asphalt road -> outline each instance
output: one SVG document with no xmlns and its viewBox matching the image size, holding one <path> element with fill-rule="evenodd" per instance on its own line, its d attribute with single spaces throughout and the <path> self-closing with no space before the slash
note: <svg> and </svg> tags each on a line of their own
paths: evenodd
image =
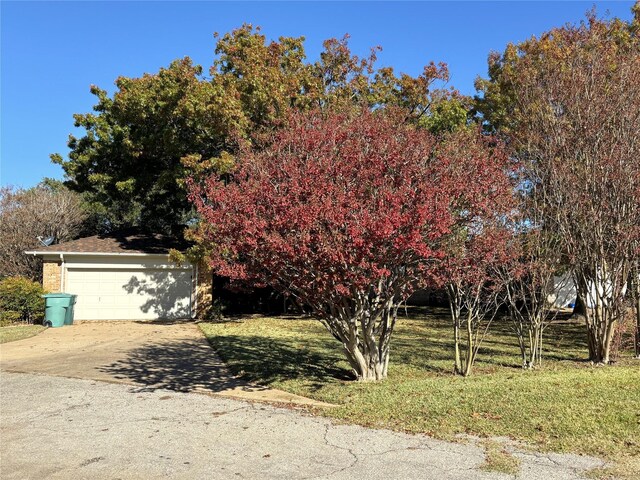
<svg viewBox="0 0 640 480">
<path fill-rule="evenodd" d="M 502 479 L 514 477 L 477 470 L 484 460 L 482 449 L 473 444 L 448 443 L 426 437 L 334 424 L 328 419 L 310 416 L 302 412 L 208 395 L 37 374 L 1 373 L 0 378 L 0 476 L 4 479 L 147 479 L 163 477 L 181 479 L 356 479 Z M 598 460 L 571 455 L 546 455 L 516 452 L 522 462 L 521 471 L 517 478 L 554 480 L 579 478 L 586 469 L 601 466 Z"/>
</svg>

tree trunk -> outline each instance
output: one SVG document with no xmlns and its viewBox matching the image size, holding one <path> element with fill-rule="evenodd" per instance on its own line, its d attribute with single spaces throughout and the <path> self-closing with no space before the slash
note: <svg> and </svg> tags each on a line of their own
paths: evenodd
<svg viewBox="0 0 640 480">
<path fill-rule="evenodd" d="M 508 306 L 510 313 L 510 317 L 516 337 L 517 338 L 521 356 L 522 368 L 526 369 L 528 365 L 528 345 L 525 336 L 525 330 L 529 330 L 525 325 L 525 321 L 522 314 L 518 310 L 516 304 L 509 298 Z M 530 329 L 529 331 L 529 339 L 531 338 Z"/>
<path fill-rule="evenodd" d="M 468 377 L 472 372 L 472 367 L 474 362 L 475 350 L 473 330 L 472 317 L 472 312 L 468 312 L 468 316 L 466 324 L 467 328 L 467 340 L 465 362 L 463 376 Z"/>
<path fill-rule="evenodd" d="M 600 358 L 599 337 L 595 327 L 589 320 L 589 313 L 585 318 L 587 330 L 587 343 L 589 354 L 589 360 L 595 363 L 599 363 L 601 361 Z"/>
<path fill-rule="evenodd" d="M 461 313 L 460 300 L 458 296 L 458 291 L 454 285 L 447 285 L 447 293 L 449 301 L 450 311 L 453 324 L 454 354 L 454 374 L 463 374 L 461 356 L 460 327 L 461 325 Z"/>
<path fill-rule="evenodd" d="M 381 356 L 373 355 L 370 353 L 364 354 L 358 349 L 348 349 L 345 347 L 344 351 L 353 369 L 353 373 L 358 381 L 376 381 L 384 379 L 387 375 L 387 371 L 389 355 L 388 351 Z"/>
<path fill-rule="evenodd" d="M 526 363 L 526 369 L 530 369 L 535 366 L 537 349 L 538 348 L 537 343 L 538 336 L 535 328 L 532 324 L 529 329 L 529 354 L 528 359 Z"/>
<path fill-rule="evenodd" d="M 632 293 L 633 302 L 633 306 L 635 313 L 635 330 L 634 341 L 635 357 L 640 360 L 640 267 L 636 266 L 632 271 L 630 285 L 630 289 Z"/>
<path fill-rule="evenodd" d="M 635 301 L 635 315 L 636 319 L 635 332 L 635 355 L 637 359 L 640 359 L 640 294 L 637 294 Z"/>
<path fill-rule="evenodd" d="M 386 378 L 388 369 L 390 340 L 397 318 L 398 305 L 393 304 L 390 299 L 384 307 L 362 312 L 357 318 L 345 318 L 337 319 L 333 322 L 324 319 L 323 323 L 335 337 L 342 342 L 344 355 L 352 368 L 353 373 L 358 381 L 377 381 Z"/>
<path fill-rule="evenodd" d="M 598 308 L 589 310 L 586 317 L 587 329 L 587 336 L 589 351 L 589 360 L 596 364 L 610 364 L 610 359 L 611 346 L 615 330 L 616 322 L 606 318 L 602 318 L 603 314 L 602 309 Z"/>
<path fill-rule="evenodd" d="M 544 327 L 543 313 L 538 312 L 530 320 L 529 330 L 530 342 L 529 348 L 530 350 L 529 356 L 527 364 L 527 368 L 535 368 L 541 366 L 542 360 L 542 343 Z"/>
<path fill-rule="evenodd" d="M 542 357 L 543 343 L 544 325 L 540 323 L 539 328 L 539 335 L 538 346 L 537 361 L 537 365 L 542 368 Z"/>
<path fill-rule="evenodd" d="M 462 367 L 460 347 L 460 325 L 459 316 L 454 319 L 454 344 L 455 354 L 454 373 L 458 374 L 462 374 Z"/>
<path fill-rule="evenodd" d="M 578 277 L 577 284 L 580 298 L 585 299 L 590 298 L 591 307 L 585 300 L 584 305 L 584 317 L 587 330 L 587 340 L 589 351 L 589 360 L 596 364 L 609 364 L 611 347 L 616 325 L 616 319 L 612 310 L 611 306 L 607 304 L 608 300 L 603 293 L 605 290 L 605 286 L 601 285 L 601 279 L 594 275 L 591 276 L 583 274 Z"/>
<path fill-rule="evenodd" d="M 639 295 L 635 302 L 635 314 L 636 318 L 635 335 L 635 357 L 640 360 L 640 297 Z"/>
<path fill-rule="evenodd" d="M 617 322 L 614 320 L 609 320 L 605 325 L 605 334 L 603 344 L 602 359 L 602 363 L 607 364 L 611 363 L 611 348 L 613 340 Z"/>
</svg>

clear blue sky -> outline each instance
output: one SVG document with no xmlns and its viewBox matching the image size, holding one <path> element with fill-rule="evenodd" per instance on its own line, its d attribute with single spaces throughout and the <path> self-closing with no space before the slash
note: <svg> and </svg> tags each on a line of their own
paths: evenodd
<svg viewBox="0 0 640 480">
<path fill-rule="evenodd" d="M 177 58 L 188 56 L 208 68 L 212 63 L 214 45 L 213 32 L 226 32 L 246 22 L 261 26 L 268 38 L 305 35 L 308 57 L 315 61 L 324 39 L 350 33 L 352 50 L 365 55 L 371 46 L 383 46 L 378 64 L 392 66 L 398 71 L 416 75 L 428 61 L 445 61 L 450 67 L 452 84 L 464 93 L 472 94 L 474 77 L 486 74 L 486 57 L 491 50 L 502 50 L 507 42 L 521 40 L 567 22 L 578 22 L 594 3 L 601 14 L 608 10 L 610 15 L 630 19 L 632 2 L 415 2 L 402 3 L 364 2 L 344 3 L 150 2 L 12 2 L 1 0 L 1 185 L 32 186 L 45 176 L 63 178 L 60 167 L 50 163 L 49 153 L 67 153 L 66 142 L 68 135 L 74 132 L 72 113 L 89 111 L 95 101 L 88 87 L 93 83 L 113 93 L 113 82 L 117 76 L 138 76 L 146 72 L 154 72 Z"/>
</svg>

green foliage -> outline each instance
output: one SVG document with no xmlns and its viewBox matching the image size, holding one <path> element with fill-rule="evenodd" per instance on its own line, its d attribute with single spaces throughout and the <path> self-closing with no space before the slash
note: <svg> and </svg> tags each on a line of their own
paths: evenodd
<svg viewBox="0 0 640 480">
<path fill-rule="evenodd" d="M 450 133 L 460 128 L 462 128 L 468 124 L 468 115 L 470 107 L 464 103 L 464 99 L 458 98 L 446 98 L 434 103 L 432 107 L 430 115 L 419 118 L 419 125 L 427 129 L 436 135 L 446 133 Z"/>
<path fill-rule="evenodd" d="M 39 283 L 22 277 L 10 277 L 0 280 L 0 325 L 6 325 L 11 323 L 22 322 L 31 323 L 40 322 L 44 315 L 44 299 L 41 297 L 45 292 Z"/>
<path fill-rule="evenodd" d="M 307 62 L 303 37 L 284 37 L 269 42 L 257 27 L 245 26 L 217 37 L 216 56 L 208 76 L 188 58 L 177 60 L 155 73 L 136 78 L 119 77 L 115 82 L 117 90 L 113 96 L 93 85 L 90 92 L 98 99 L 91 113 L 75 114 L 75 126 L 84 130 L 83 137 L 70 136 L 68 159 L 57 153 L 51 156 L 53 162 L 61 165 L 67 177 L 66 185 L 84 195 L 95 220 L 92 226 L 101 231 L 133 226 L 168 232 L 172 225 L 188 223 L 196 217 L 187 198 L 186 179 L 191 176 L 197 181 L 211 173 L 223 175 L 230 170 L 240 145 L 249 142 L 259 145 L 267 139 L 270 131 L 280 127 L 291 111 L 363 104 L 372 108 L 387 105 L 399 105 L 407 110 L 407 117 L 411 122 L 429 116 L 434 99 L 446 99 L 455 93 L 434 88 L 434 82 L 444 82 L 449 78 L 445 64 L 428 64 L 420 76 L 396 75 L 391 68 L 375 68 L 375 48 L 367 59 L 353 55 L 348 46 L 348 38 L 327 40 L 317 62 Z M 443 105 L 439 114 L 447 128 L 458 121 L 459 113 L 453 106 Z"/>
<path fill-rule="evenodd" d="M 91 90 L 98 100 L 93 113 L 75 115 L 75 126 L 85 129 L 86 135 L 80 138 L 71 136 L 68 145 L 71 150 L 68 161 L 55 154 L 51 160 L 62 165 L 68 178 L 67 186 L 75 190 L 84 193 L 92 212 L 101 219 L 102 228 L 113 229 L 135 225 L 145 225 L 152 229 L 169 230 L 172 224 L 180 224 L 188 219 L 190 208 L 184 192 L 175 182 L 184 176 L 184 169 L 179 160 L 185 155 L 197 153 L 206 158 L 218 154 L 225 132 L 225 122 L 213 104 L 221 98 L 209 83 L 201 81 L 201 68 L 184 59 L 174 62 L 154 75 L 148 75 L 135 79 L 121 77 L 116 80 L 118 91 L 112 99 L 106 92 L 94 86 Z"/>
<path fill-rule="evenodd" d="M 51 192 L 59 192 L 64 191 L 68 188 L 65 186 L 63 181 L 49 177 L 44 177 L 37 186 L 46 189 Z"/>
<path fill-rule="evenodd" d="M 517 133 L 519 123 L 527 113 L 520 110 L 517 105 L 516 83 L 523 78 L 542 72 L 549 67 L 549 62 L 564 58 L 569 58 L 569 53 L 572 48 L 588 50 L 601 48 L 601 45 L 578 42 L 577 47 L 572 47 L 571 42 L 575 40 L 568 26 L 550 30 L 539 37 L 534 36 L 517 44 L 509 43 L 502 54 L 498 52 L 491 52 L 488 57 L 488 78 L 477 77 L 475 86 L 479 94 L 474 99 L 474 109 L 484 123 L 488 131 L 511 135 Z M 629 23 L 614 17 L 611 21 L 597 19 L 595 8 L 587 13 L 586 20 L 580 26 L 598 26 L 606 30 L 607 44 L 614 45 L 622 49 L 629 48 L 638 48 L 640 25 L 640 3 L 636 3 L 632 8 L 634 19 Z M 562 68 L 557 64 L 550 68 Z"/>
</svg>

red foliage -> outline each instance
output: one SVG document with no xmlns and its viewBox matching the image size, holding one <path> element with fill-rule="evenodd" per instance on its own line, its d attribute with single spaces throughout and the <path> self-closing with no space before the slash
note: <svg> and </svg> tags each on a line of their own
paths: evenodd
<svg viewBox="0 0 640 480">
<path fill-rule="evenodd" d="M 489 288 L 500 288 L 495 284 L 496 268 L 512 259 L 517 252 L 513 249 L 512 231 L 509 227 L 509 220 L 516 210 L 514 191 L 516 179 L 514 172 L 516 165 L 511 163 L 498 143 L 489 150 L 486 149 L 493 143 L 490 137 L 482 139 L 473 131 L 457 133 L 446 139 L 445 156 L 456 159 L 452 164 L 450 174 L 464 189 L 464 194 L 454 203 L 458 214 L 457 221 L 443 248 L 443 258 L 430 273 L 430 279 L 437 285 L 441 287 L 452 284 L 473 289 L 482 286 Z"/>
<path fill-rule="evenodd" d="M 444 239 L 458 226 L 477 222 L 477 217 L 493 211 L 509 186 L 505 174 L 506 159 L 501 149 L 476 133 L 459 133 L 444 144 L 425 131 L 404 124 L 400 116 L 364 111 L 357 116 L 339 113 L 295 115 L 289 126 L 276 134 L 270 147 L 261 151 L 245 151 L 239 158 L 230 182 L 224 184 L 216 177 L 209 178 L 202 187 L 191 183 L 191 198 L 208 227 L 208 236 L 214 247 L 211 265 L 217 273 L 237 279 L 253 278 L 299 298 L 302 302 L 323 309 L 329 304 L 352 298 L 359 292 L 381 294 L 398 302 L 407 297 L 429 272 L 434 260 L 442 258 Z"/>
</svg>

